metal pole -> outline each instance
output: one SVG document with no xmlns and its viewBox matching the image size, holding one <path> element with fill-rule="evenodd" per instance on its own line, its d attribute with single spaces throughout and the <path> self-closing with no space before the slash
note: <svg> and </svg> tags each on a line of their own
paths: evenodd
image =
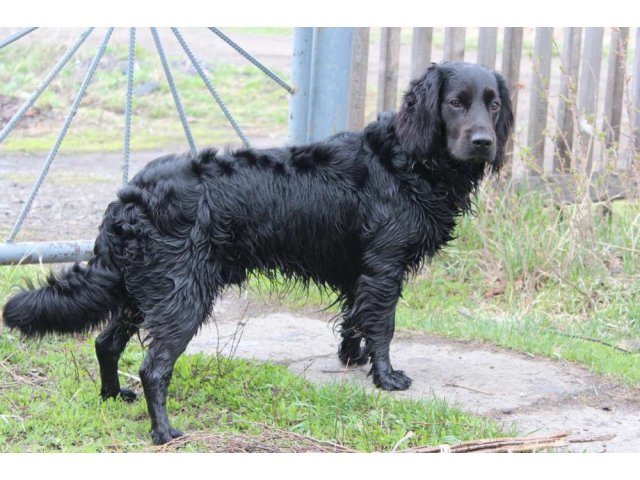
<svg viewBox="0 0 640 480">
<path fill-rule="evenodd" d="M 299 27 L 294 29 L 293 43 L 292 66 L 292 72 L 293 94 L 290 99 L 289 112 L 288 143 L 291 145 L 302 144 L 308 141 L 309 96 L 313 41 L 313 28 L 307 27 L 301 28 Z"/>
<path fill-rule="evenodd" d="M 37 29 L 39 27 L 30 27 L 21 30 L 11 35 L 5 39 L 0 42 L 0 49 L 1 49 Z"/>
<path fill-rule="evenodd" d="M 346 129 L 347 112 L 351 70 L 351 56 L 353 36 L 353 28 L 314 28 L 313 43 L 313 54 L 311 70 L 310 104 L 308 129 L 310 141 L 317 141 Z"/>
<path fill-rule="evenodd" d="M 94 241 L 84 240 L 79 241 L 55 242 L 34 242 L 8 243 L 0 244 L 0 265 L 26 264 L 41 263 L 63 263 L 89 260 L 93 255 Z"/>
<path fill-rule="evenodd" d="M 124 147 L 124 155 L 122 169 L 122 184 L 123 186 L 127 185 L 129 172 L 130 148 L 131 126 L 133 78 L 135 67 L 136 28 L 130 28 L 129 33 L 129 49 L 128 56 L 127 79 L 127 85 L 125 101 L 125 124 Z"/>
<path fill-rule="evenodd" d="M 208 27 L 210 31 L 211 31 L 233 48 L 250 62 L 258 68 L 270 78 L 287 91 L 292 94 L 294 89 L 272 71 L 260 62 L 217 28 L 213 27 Z"/>
<path fill-rule="evenodd" d="M 54 145 L 49 154 L 44 164 L 40 174 L 25 205 L 6 242 L 13 242 L 23 223 L 40 188 L 49 170 L 51 164 L 64 138 L 71 123 L 77 112 L 79 105 L 94 74 L 98 64 L 106 48 L 114 28 L 112 27 L 107 31 L 99 48 L 86 73 L 81 85 Z"/>
<path fill-rule="evenodd" d="M 171 29 L 199 75 L 207 87 L 216 102 L 238 136 L 239 136 L 245 147 L 250 148 L 250 143 L 246 136 L 228 109 L 226 105 L 220 96 L 202 67 L 200 63 L 195 56 L 177 28 L 173 27 Z"/>
<path fill-rule="evenodd" d="M 179 117 L 181 121 L 191 152 L 194 157 L 197 155 L 197 148 L 190 129 L 188 121 L 184 112 L 183 106 L 178 92 L 163 48 L 156 28 L 152 26 L 151 32 L 167 79 Z"/>
</svg>

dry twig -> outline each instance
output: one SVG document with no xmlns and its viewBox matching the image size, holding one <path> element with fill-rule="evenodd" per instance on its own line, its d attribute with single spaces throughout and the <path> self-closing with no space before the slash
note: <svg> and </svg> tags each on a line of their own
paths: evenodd
<svg viewBox="0 0 640 480">
<path fill-rule="evenodd" d="M 569 446 L 568 432 L 563 432 L 558 434 L 546 437 L 501 438 L 496 439 L 480 440 L 451 445 L 416 447 L 403 450 L 403 452 L 414 453 L 441 453 L 445 452 L 456 453 L 481 452 L 493 453 L 508 452 L 532 452 Z"/>
</svg>

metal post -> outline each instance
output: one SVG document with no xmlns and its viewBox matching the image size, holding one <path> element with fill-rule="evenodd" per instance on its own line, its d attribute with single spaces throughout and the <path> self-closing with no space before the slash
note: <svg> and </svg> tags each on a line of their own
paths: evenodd
<svg viewBox="0 0 640 480">
<path fill-rule="evenodd" d="M 307 135 L 308 129 L 309 105 L 309 98 L 311 71 L 313 39 L 313 28 L 307 27 L 302 28 L 295 28 L 293 39 L 292 68 L 292 80 L 294 92 L 290 99 L 289 112 L 288 143 L 291 145 L 302 144 L 308 141 Z"/>
<path fill-rule="evenodd" d="M 34 242 L 8 243 L 0 244 L 0 265 L 28 264 L 39 263 L 63 263 L 89 260 L 93 255 L 94 241 L 86 240 L 80 240 L 78 241 L 48 242 Z"/>
<path fill-rule="evenodd" d="M 346 129 L 347 113 L 351 68 L 351 56 L 353 36 L 353 28 L 314 28 L 313 39 L 313 54 L 311 72 L 308 131 L 309 135 L 308 141 L 317 141 Z"/>
</svg>

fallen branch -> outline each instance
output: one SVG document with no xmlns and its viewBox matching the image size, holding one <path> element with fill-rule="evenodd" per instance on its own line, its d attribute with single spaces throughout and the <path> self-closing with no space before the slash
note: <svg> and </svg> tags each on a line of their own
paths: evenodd
<svg viewBox="0 0 640 480">
<path fill-rule="evenodd" d="M 138 377 L 123 371 L 119 370 L 118 369 L 118 374 L 123 376 L 139 384 L 141 384 L 141 379 Z"/>
<path fill-rule="evenodd" d="M 458 453 L 479 452 L 494 453 L 507 452 L 532 452 L 569 446 L 568 432 L 564 432 L 558 434 L 546 437 L 499 438 L 497 439 L 479 440 L 452 445 L 417 447 L 406 449 L 401 452 L 406 453 Z"/>
<path fill-rule="evenodd" d="M 640 351 L 635 351 L 624 348 L 604 341 L 596 338 L 574 334 L 566 333 L 556 329 L 552 329 L 553 332 L 561 336 L 596 343 L 619 351 L 630 354 L 636 354 L 640 353 Z"/>
<path fill-rule="evenodd" d="M 492 396 L 493 395 L 489 392 L 474 388 L 454 383 L 448 383 L 444 385 L 449 387 L 456 388 L 460 388 L 479 393 L 490 396 Z"/>
<path fill-rule="evenodd" d="M 587 443 L 603 441 L 607 441 L 611 440 L 617 436 L 614 434 L 610 434 L 608 435 L 604 435 L 596 437 L 580 438 L 570 439 L 569 442 L 573 444 L 574 443 Z"/>
</svg>

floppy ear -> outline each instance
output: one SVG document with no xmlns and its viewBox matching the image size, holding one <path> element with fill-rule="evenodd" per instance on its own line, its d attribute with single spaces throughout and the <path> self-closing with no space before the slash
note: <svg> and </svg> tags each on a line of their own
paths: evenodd
<svg viewBox="0 0 640 480">
<path fill-rule="evenodd" d="M 494 161 L 491 165 L 492 172 L 497 173 L 500 169 L 504 160 L 505 149 L 514 124 L 514 120 L 509 90 L 507 86 L 504 78 L 501 74 L 494 72 L 495 77 L 497 81 L 501 105 L 500 111 L 496 126 L 496 157 Z"/>
<path fill-rule="evenodd" d="M 442 124 L 440 114 L 440 92 L 442 84 L 441 72 L 437 64 L 432 64 L 421 78 L 413 81 L 404 96 L 403 101 L 396 120 L 396 133 L 403 149 L 408 156 L 420 160 L 424 160 L 428 158 L 436 145 L 440 143 Z"/>
</svg>

